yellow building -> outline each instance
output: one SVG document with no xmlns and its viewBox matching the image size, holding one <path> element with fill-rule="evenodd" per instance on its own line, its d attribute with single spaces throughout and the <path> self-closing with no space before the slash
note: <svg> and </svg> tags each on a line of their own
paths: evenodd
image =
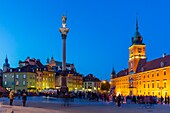
<svg viewBox="0 0 170 113">
<path fill-rule="evenodd" d="M 43 70 L 42 83 L 42 89 L 55 89 L 55 75 L 54 71 Z"/>
<path fill-rule="evenodd" d="M 166 96 L 170 96 L 170 55 L 166 55 L 164 54 L 161 58 L 155 59 L 151 61 L 147 62 L 146 59 L 146 53 L 145 49 L 146 45 L 142 42 L 143 40 L 138 30 L 138 21 L 136 21 L 136 31 L 134 37 L 132 37 L 132 44 L 129 48 L 129 53 L 128 68 L 123 70 L 122 70 L 116 74 L 114 70 L 112 72 L 111 77 L 112 75 L 111 82 L 111 87 L 116 87 L 115 89 L 115 93 L 116 95 L 120 94 L 127 95 L 150 95 L 155 96 L 155 95 L 159 97 L 162 95 L 163 97 Z"/>
<path fill-rule="evenodd" d="M 78 91 L 82 90 L 83 78 L 81 74 L 68 74 L 67 77 L 67 86 L 70 92 L 71 91 Z"/>
</svg>

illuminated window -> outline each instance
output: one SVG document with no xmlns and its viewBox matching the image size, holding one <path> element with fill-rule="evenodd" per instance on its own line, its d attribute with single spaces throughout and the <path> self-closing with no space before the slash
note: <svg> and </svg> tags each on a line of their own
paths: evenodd
<svg viewBox="0 0 170 113">
<path fill-rule="evenodd" d="M 23 85 L 26 85 L 26 83 L 27 82 L 23 81 Z"/>
<path fill-rule="evenodd" d="M 16 78 L 19 78 L 19 75 L 16 75 Z"/>
<path fill-rule="evenodd" d="M 166 75 L 166 70 L 164 70 L 164 75 Z"/>
<path fill-rule="evenodd" d="M 4 84 L 7 85 L 7 81 L 5 81 Z"/>
<path fill-rule="evenodd" d="M 152 83 L 152 88 L 154 88 L 154 83 Z"/>
<path fill-rule="evenodd" d="M 26 75 L 24 73 L 23 78 L 26 78 Z"/>
<path fill-rule="evenodd" d="M 164 88 L 166 88 L 166 82 L 164 82 Z"/>
<path fill-rule="evenodd" d="M 4 75 L 5 79 L 7 76 L 8 75 Z"/>
<path fill-rule="evenodd" d="M 19 84 L 19 81 L 16 81 L 16 86 L 20 85 Z"/>
<path fill-rule="evenodd" d="M 157 81 L 157 88 L 159 88 L 159 83 Z"/>
<path fill-rule="evenodd" d="M 160 92 L 158 92 L 158 95 L 160 95 Z"/>
</svg>

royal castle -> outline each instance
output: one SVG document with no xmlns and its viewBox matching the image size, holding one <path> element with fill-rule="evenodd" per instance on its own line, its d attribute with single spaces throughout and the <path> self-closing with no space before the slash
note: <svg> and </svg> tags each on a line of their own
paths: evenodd
<svg viewBox="0 0 170 113">
<path fill-rule="evenodd" d="M 133 37 L 132 38 L 132 44 L 129 48 L 129 53 L 128 68 L 123 70 L 122 70 L 116 74 L 114 70 L 114 68 L 111 75 L 111 87 L 115 87 L 115 91 L 114 92 L 116 95 L 121 94 L 125 96 L 130 95 L 144 95 L 159 96 L 157 97 L 164 96 L 170 96 L 170 55 L 165 54 L 160 58 L 155 59 L 150 61 L 146 61 L 146 46 L 143 42 L 143 38 L 139 32 L 138 29 L 138 21 L 136 18 L 136 31 Z"/>
</svg>

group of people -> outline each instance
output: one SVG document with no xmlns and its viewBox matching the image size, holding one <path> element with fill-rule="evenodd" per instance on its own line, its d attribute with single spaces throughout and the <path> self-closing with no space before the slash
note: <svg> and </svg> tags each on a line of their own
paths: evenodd
<svg viewBox="0 0 170 113">
<path fill-rule="evenodd" d="M 15 94 L 14 90 L 11 90 L 9 94 L 10 103 L 11 107 L 13 105 L 13 101 L 15 98 Z M 26 104 L 27 99 L 27 95 L 25 91 L 23 91 L 22 96 L 22 101 L 24 107 Z M 19 91 L 18 96 L 19 100 L 20 99 L 20 95 L 21 96 Z"/>
<path fill-rule="evenodd" d="M 165 103 L 166 104 L 170 104 L 170 98 L 169 96 L 165 96 L 165 97 L 164 99 L 161 95 L 161 98 L 157 98 L 157 96 L 146 96 L 148 95 L 144 96 L 140 95 L 142 96 L 134 96 L 136 95 L 130 96 L 124 96 L 119 94 L 118 96 L 112 96 L 112 101 L 117 103 L 117 104 L 120 108 L 120 105 L 124 103 L 124 102 L 128 104 L 128 103 L 143 104 L 151 104 L 149 105 L 154 104 L 160 103 L 161 104 Z"/>
</svg>

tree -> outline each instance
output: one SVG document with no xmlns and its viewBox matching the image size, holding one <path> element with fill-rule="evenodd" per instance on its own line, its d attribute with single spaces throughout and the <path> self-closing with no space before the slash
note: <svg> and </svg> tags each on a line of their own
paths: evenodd
<svg viewBox="0 0 170 113">
<path fill-rule="evenodd" d="M 109 91 L 110 87 L 110 85 L 108 81 L 107 80 L 103 80 L 105 81 L 102 81 L 101 86 L 101 90 L 104 90 Z"/>
</svg>

